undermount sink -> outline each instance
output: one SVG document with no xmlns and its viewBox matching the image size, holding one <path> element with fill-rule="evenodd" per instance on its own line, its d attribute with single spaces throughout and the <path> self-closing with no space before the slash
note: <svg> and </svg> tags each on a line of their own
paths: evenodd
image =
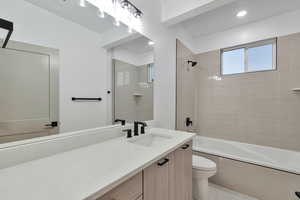
<svg viewBox="0 0 300 200">
<path fill-rule="evenodd" d="M 147 134 L 149 135 L 145 135 L 139 136 L 135 138 L 129 140 L 129 142 L 139 145 L 144 146 L 150 147 L 151 146 L 155 146 L 163 144 L 168 140 L 172 138 L 172 135 L 162 134 Z"/>
</svg>

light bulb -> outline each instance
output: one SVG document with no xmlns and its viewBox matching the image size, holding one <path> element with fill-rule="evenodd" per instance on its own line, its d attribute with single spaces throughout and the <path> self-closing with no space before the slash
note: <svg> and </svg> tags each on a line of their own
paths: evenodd
<svg viewBox="0 0 300 200">
<path fill-rule="evenodd" d="M 128 28 L 128 33 L 132 33 L 133 31 L 132 27 L 130 25 Z"/>
<path fill-rule="evenodd" d="M 120 21 L 117 19 L 115 19 L 115 24 L 114 22 L 115 26 L 119 27 L 120 25 Z"/>
<path fill-rule="evenodd" d="M 86 7 L 86 3 L 85 0 L 79 0 L 79 5 L 82 7 Z"/>
<path fill-rule="evenodd" d="M 98 16 L 101 18 L 105 18 L 105 14 L 103 10 L 101 9 L 99 9 L 98 12 Z"/>
<path fill-rule="evenodd" d="M 153 46 L 155 43 L 153 41 L 149 41 L 148 44 L 149 46 Z"/>
<path fill-rule="evenodd" d="M 239 18 L 242 18 L 246 16 L 247 15 L 247 11 L 246 10 L 242 10 L 238 12 L 236 16 Z"/>
</svg>

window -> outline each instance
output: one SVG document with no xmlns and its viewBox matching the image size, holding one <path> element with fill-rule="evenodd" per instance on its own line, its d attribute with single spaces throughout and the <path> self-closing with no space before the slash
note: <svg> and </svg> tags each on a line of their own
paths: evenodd
<svg viewBox="0 0 300 200">
<path fill-rule="evenodd" d="M 150 63 L 152 64 L 148 64 L 148 83 L 150 83 L 154 82 L 154 63 Z"/>
<path fill-rule="evenodd" d="M 224 49 L 221 51 L 222 55 L 222 68 L 221 66 L 222 75 L 235 74 L 250 72 L 264 71 L 268 70 L 272 70 L 276 69 L 276 53 L 277 39 L 270 39 L 272 40 L 267 40 L 253 43 L 232 48 Z"/>
</svg>

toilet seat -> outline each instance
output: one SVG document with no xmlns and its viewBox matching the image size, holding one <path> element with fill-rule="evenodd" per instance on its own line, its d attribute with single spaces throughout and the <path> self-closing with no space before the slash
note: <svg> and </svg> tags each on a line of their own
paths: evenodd
<svg viewBox="0 0 300 200">
<path fill-rule="evenodd" d="M 193 164 L 193 168 L 199 170 L 208 171 L 212 171 L 216 170 L 216 163 L 215 163 L 212 161 L 203 157 L 194 155 L 192 157 L 193 162 L 192 162 Z"/>
</svg>

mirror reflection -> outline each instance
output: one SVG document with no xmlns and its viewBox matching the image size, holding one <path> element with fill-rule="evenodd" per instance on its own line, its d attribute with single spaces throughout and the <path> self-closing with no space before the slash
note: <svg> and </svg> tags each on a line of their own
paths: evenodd
<svg viewBox="0 0 300 200">
<path fill-rule="evenodd" d="M 7 48 L 0 48 L 0 94 L 0 141 L 1 143 L 41 136 L 46 135 L 55 134 L 59 132 L 58 125 L 59 121 L 58 112 L 58 65 L 59 53 L 57 49 L 48 48 L 19 42 L 10 41 Z"/>
<path fill-rule="evenodd" d="M 154 63 L 153 42 L 145 37 L 140 37 L 134 40 L 133 40 L 114 48 L 112 51 L 113 59 L 114 89 L 114 120 L 119 119 L 124 119 L 127 121 L 132 122 L 137 120 L 142 121 L 153 120 L 153 93 L 154 73 L 155 67 Z"/>
<path fill-rule="evenodd" d="M 81 5 L 79 0 L 39 1 L 35 0 L 3 1 L 0 10 L 0 47 L 0 75 L 0 144 L 80 130 L 112 125 L 117 117 L 130 122 L 136 120 L 144 121 L 153 119 L 153 78 L 154 67 L 153 44 L 151 40 L 134 31 L 133 27 L 139 25 L 138 15 L 131 20 L 134 26 L 125 25 L 122 21 L 102 12 L 94 5 L 85 0 L 85 5 Z"/>
</svg>

